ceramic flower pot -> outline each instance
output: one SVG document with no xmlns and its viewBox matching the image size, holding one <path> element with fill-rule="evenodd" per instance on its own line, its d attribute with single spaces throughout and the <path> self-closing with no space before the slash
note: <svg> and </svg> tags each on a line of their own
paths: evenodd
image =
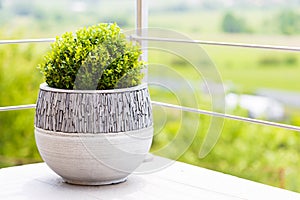
<svg viewBox="0 0 300 200">
<path fill-rule="evenodd" d="M 143 161 L 150 148 L 153 136 L 152 113 L 151 102 L 146 84 L 124 89 L 108 90 L 66 90 L 50 88 L 45 84 L 41 84 L 36 108 L 35 123 L 35 136 L 38 149 L 43 159 L 49 167 L 69 183 L 87 185 L 99 185 L 116 183 L 125 181 L 128 175 L 134 171 Z"/>
</svg>

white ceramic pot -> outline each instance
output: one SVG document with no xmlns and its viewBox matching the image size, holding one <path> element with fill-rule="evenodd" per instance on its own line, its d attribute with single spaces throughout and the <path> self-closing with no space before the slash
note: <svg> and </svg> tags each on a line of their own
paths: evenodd
<svg viewBox="0 0 300 200">
<path fill-rule="evenodd" d="M 85 185 L 99 185 L 116 183 L 125 181 L 128 175 L 134 171 L 143 161 L 151 146 L 153 131 L 151 102 L 146 84 L 135 87 L 123 89 L 96 91 L 63 90 L 51 88 L 44 84 L 41 85 L 37 103 L 35 121 L 35 134 L 37 147 L 43 159 L 49 167 L 69 183 Z"/>
</svg>

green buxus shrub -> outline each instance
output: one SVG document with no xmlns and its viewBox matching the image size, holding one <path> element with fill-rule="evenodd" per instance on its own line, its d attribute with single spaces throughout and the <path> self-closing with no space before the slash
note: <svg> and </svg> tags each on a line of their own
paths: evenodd
<svg viewBox="0 0 300 200">
<path fill-rule="evenodd" d="M 143 62 L 138 60 L 141 54 L 139 46 L 131 42 L 127 41 L 126 36 L 116 24 L 110 24 L 103 23 L 77 30 L 75 34 L 68 32 L 64 33 L 61 37 L 57 37 L 55 42 L 51 45 L 51 49 L 45 57 L 43 63 L 38 66 L 44 75 L 47 84 L 51 87 L 63 89 L 97 89 L 99 90 L 130 87 L 140 84 L 143 77 L 141 70 L 144 66 Z"/>
</svg>

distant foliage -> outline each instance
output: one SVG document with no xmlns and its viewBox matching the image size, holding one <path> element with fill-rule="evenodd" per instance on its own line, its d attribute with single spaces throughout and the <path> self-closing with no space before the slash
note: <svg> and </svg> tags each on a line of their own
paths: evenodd
<svg viewBox="0 0 300 200">
<path fill-rule="evenodd" d="M 31 14 L 32 14 L 32 13 L 34 9 L 34 5 L 32 1 L 30 0 L 24 0 L 22 1 L 17 1 L 12 3 L 13 5 L 13 10 L 14 14 L 21 16 L 27 16 Z"/>
<path fill-rule="evenodd" d="M 38 87 L 42 80 L 41 74 L 36 70 L 36 66 L 41 60 L 43 50 L 42 45 L 28 44 L 23 44 L 21 45 L 0 45 L 0 106 L 9 106 L 35 103 L 38 91 Z M 34 122 L 34 109 L 30 110 L 25 110 L 4 112 L 0 112 L 0 168 L 3 167 L 41 161 L 40 157 L 35 145 L 33 122 Z"/>
<path fill-rule="evenodd" d="M 227 12 L 224 16 L 222 22 L 222 29 L 224 32 L 231 33 L 237 33 L 250 32 L 249 28 L 246 26 L 246 22 L 243 19 L 236 16 L 232 13 L 231 12 Z"/>
<path fill-rule="evenodd" d="M 300 14 L 295 12 L 296 11 L 288 10 L 283 10 L 285 11 L 281 11 L 277 18 L 277 22 L 279 23 L 279 29 L 282 34 L 284 34 L 288 35 L 300 33 Z"/>
<path fill-rule="evenodd" d="M 199 153 L 205 137 L 211 125 L 210 117 L 202 115 L 200 117 L 200 121 L 197 121 L 197 117 L 189 113 L 182 113 L 172 110 L 165 110 L 163 114 L 157 107 L 154 107 L 154 123 L 155 125 L 154 136 L 151 152 L 167 158 L 174 159 L 187 163 L 218 171 L 259 182 L 299 192 L 299 183 L 300 175 L 298 171 L 300 159 L 300 137 L 298 133 L 277 128 L 251 124 L 236 121 L 226 120 L 223 127 L 222 132 L 218 141 L 210 153 L 204 158 L 199 158 Z M 245 116 L 244 111 L 237 109 L 234 114 L 236 115 Z M 152 99 L 161 98 L 161 93 L 156 94 L 152 92 Z M 195 135 L 193 127 L 198 122 L 200 127 Z M 183 146 L 188 147 L 185 151 L 178 152 Z M 189 144 L 191 137 L 194 137 L 191 144 Z M 173 157 L 182 153 L 179 158 Z M 299 117 L 298 120 L 295 124 L 300 124 Z"/>
<path fill-rule="evenodd" d="M 269 67 L 286 66 L 284 67 L 293 66 L 293 67 L 297 66 L 298 60 L 299 59 L 295 56 L 291 54 L 292 55 L 276 56 L 271 56 L 265 55 L 259 59 L 259 65 L 262 66 Z"/>
<path fill-rule="evenodd" d="M 65 89 L 109 89 L 130 87 L 138 85 L 143 77 L 141 70 L 144 66 L 143 62 L 138 60 L 141 54 L 140 47 L 126 40 L 125 34 L 121 33 L 121 29 L 115 24 L 109 24 L 103 23 L 101 24 L 80 29 L 74 34 L 71 32 L 64 33 L 61 37 L 57 37 L 56 42 L 51 45 L 52 49 L 45 57 L 45 62 L 39 66 L 45 77 L 47 84 L 51 87 Z"/>
<path fill-rule="evenodd" d="M 121 27 L 127 27 L 131 24 L 129 23 L 130 19 L 129 21 L 125 16 L 109 16 L 105 17 L 101 17 L 97 20 L 100 21 L 107 23 L 116 23 Z"/>
</svg>

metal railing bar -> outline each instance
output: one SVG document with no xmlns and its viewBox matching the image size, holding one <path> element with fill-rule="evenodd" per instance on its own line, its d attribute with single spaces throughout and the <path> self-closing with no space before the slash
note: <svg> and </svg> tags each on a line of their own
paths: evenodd
<svg viewBox="0 0 300 200">
<path fill-rule="evenodd" d="M 217 112 L 204 110 L 190 107 L 186 107 L 178 105 L 161 102 L 153 101 L 151 101 L 153 106 L 154 105 L 161 106 L 165 107 L 184 111 L 189 112 L 191 112 L 199 114 L 208 115 L 212 116 L 225 118 L 240 121 L 269 126 L 281 128 L 289 130 L 296 131 L 300 132 L 300 127 L 286 124 L 279 123 L 268 121 L 250 118 L 226 114 Z M 8 106 L 4 107 L 0 107 L 0 112 L 3 111 L 21 110 L 26 109 L 34 109 L 36 106 L 36 104 L 26 104 L 28 105 Z"/>
<path fill-rule="evenodd" d="M 291 125 L 273 122 L 262 120 L 250 118 L 243 117 L 232 115 L 221 113 L 210 111 L 198 109 L 196 108 L 186 107 L 178 105 L 166 103 L 162 102 L 152 101 L 152 105 L 162 106 L 165 107 L 180 110 L 188 112 L 191 112 L 199 114 L 208 115 L 218 117 L 226 118 L 230 119 L 235 120 L 246 122 L 263 125 L 281 128 L 289 130 L 296 131 L 300 132 L 300 127 Z"/>
<path fill-rule="evenodd" d="M 224 46 L 236 47 L 249 48 L 266 49 L 273 50 L 294 51 L 300 51 L 300 47 L 287 46 L 273 45 L 265 45 L 255 44 L 241 43 L 221 42 L 214 41 L 196 40 L 190 40 L 171 38 L 150 37 L 143 37 L 135 35 L 130 35 L 132 36 L 127 37 L 132 40 L 137 40 L 154 41 L 167 42 L 186 43 L 190 43 L 207 45 Z M 3 44 L 10 44 L 31 43 L 39 43 L 54 42 L 56 38 L 42 38 L 40 39 L 30 39 L 10 40 L 0 40 L 0 45 Z"/>
<path fill-rule="evenodd" d="M 190 40 L 182 39 L 170 38 L 150 37 L 143 37 L 135 35 L 133 35 L 132 34 L 131 39 L 136 40 L 155 41 L 164 42 L 168 42 L 185 43 L 200 44 L 207 45 L 224 46 L 237 47 L 250 48 L 265 49 L 274 50 L 293 51 L 300 51 L 300 47 L 287 46 L 273 45 L 265 45 L 255 44 L 241 43 L 221 42 L 214 41 L 196 40 Z"/>
<path fill-rule="evenodd" d="M 3 111 L 8 111 L 17 110 L 32 109 L 36 107 L 36 104 L 26 104 L 28 105 L 24 105 L 10 106 L 0 107 L 0 112 Z"/>
<path fill-rule="evenodd" d="M 41 38 L 39 39 L 26 39 L 10 40 L 0 40 L 0 44 L 14 44 L 29 43 L 41 43 L 54 42 L 55 40 L 55 38 Z"/>
</svg>

